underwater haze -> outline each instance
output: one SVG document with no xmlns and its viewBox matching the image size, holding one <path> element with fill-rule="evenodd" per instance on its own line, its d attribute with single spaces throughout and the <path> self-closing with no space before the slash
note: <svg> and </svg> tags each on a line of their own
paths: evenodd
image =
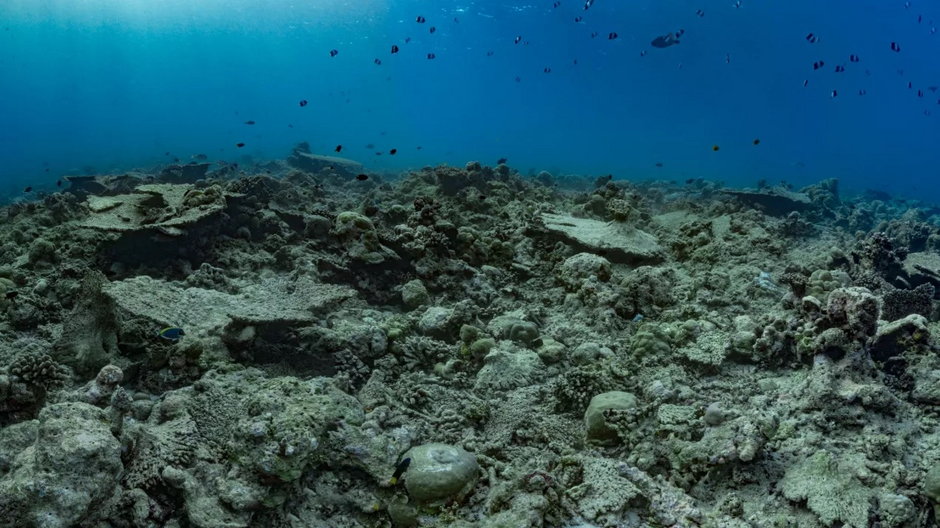
<svg viewBox="0 0 940 528">
<path fill-rule="evenodd" d="M 0 160 L 0 192 L 16 198 L 25 186 L 51 190 L 62 175 L 118 172 L 206 154 L 210 159 L 243 162 L 284 157 L 295 143 L 308 140 L 314 153 L 330 154 L 341 144 L 343 155 L 385 172 L 445 163 L 460 166 L 471 159 L 491 164 L 501 157 L 521 172 L 548 170 L 556 174 L 612 175 L 627 180 L 704 178 L 741 186 L 784 180 L 800 186 L 832 176 L 847 189 L 875 188 L 928 200 L 938 196 L 940 156 L 940 35 L 940 6 L 936 2 L 893 0 L 698 0 L 598 0 L 586 10 L 584 0 L 494 1 L 356 1 L 6 0 L 0 4 Z M 684 30 L 678 44 L 662 48 L 650 46 L 653 38 Z"/>
</svg>

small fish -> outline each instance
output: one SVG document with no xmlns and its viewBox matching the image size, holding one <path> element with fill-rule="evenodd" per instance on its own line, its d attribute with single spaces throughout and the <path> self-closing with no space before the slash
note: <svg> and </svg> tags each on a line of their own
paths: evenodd
<svg viewBox="0 0 940 528">
<path fill-rule="evenodd" d="M 389 152 L 390 155 L 395 155 L 397 153 L 397 149 L 395 148 L 391 148 Z"/>
<path fill-rule="evenodd" d="M 361 173 L 356 176 L 356 179 L 359 181 L 365 181 L 369 178 L 367 174 Z"/>
<path fill-rule="evenodd" d="M 23 192 L 25 193 L 29 193 L 32 192 L 33 189 L 32 186 L 29 186 L 25 187 Z"/>
<path fill-rule="evenodd" d="M 895 52 L 900 52 L 900 45 L 895 42 L 891 42 L 890 47 L 891 50 Z"/>
<path fill-rule="evenodd" d="M 342 151 L 343 146 L 340 144 L 341 145 L 337 145 L 334 150 L 338 153 Z"/>
<path fill-rule="evenodd" d="M 559 1 L 555 1 L 553 4 L 553 8 L 558 8 L 561 4 L 561 2 Z"/>
<path fill-rule="evenodd" d="M 575 23 L 579 23 L 583 21 L 583 16 L 576 16 L 574 20 Z"/>
<path fill-rule="evenodd" d="M 659 168 L 661 168 L 665 165 L 661 162 L 657 162 L 656 164 L 655 162 L 655 166 Z"/>
<path fill-rule="evenodd" d="M 755 146 L 760 144 L 761 140 L 759 138 L 755 138 L 752 143 L 755 145 Z"/>
<path fill-rule="evenodd" d="M 838 95 L 838 91 L 834 89 L 831 92 L 831 98 L 836 98 Z"/>
<path fill-rule="evenodd" d="M 825 66 L 825 62 L 821 60 L 813 63 L 813 68 L 814 70 L 818 70 L 823 67 Z"/>
<path fill-rule="evenodd" d="M 382 62 L 379 58 L 375 58 L 374 60 L 374 64 L 379 65 L 383 64 L 382 63 Z"/>
<path fill-rule="evenodd" d="M 862 96 L 866 95 L 867 91 L 864 89 L 860 89 L 858 93 L 861 97 Z"/>
<path fill-rule="evenodd" d="M 587 10 L 594 4 L 595 0 L 585 0 L 585 3 L 583 9 L 586 10 Z"/>
<path fill-rule="evenodd" d="M 928 90 L 933 93 L 936 93 L 938 90 L 938 86 L 928 86 Z"/>
<path fill-rule="evenodd" d="M 167 327 L 159 331 L 157 335 L 162 338 L 171 341 L 178 341 L 181 337 L 186 335 L 184 329 L 177 327 Z"/>
<path fill-rule="evenodd" d="M 544 73 L 551 73 L 551 71 L 552 71 L 550 67 L 545 67 L 543 70 Z"/>
<path fill-rule="evenodd" d="M 810 33 L 804 38 L 810 43 L 814 43 L 818 42 L 818 38 L 814 33 Z"/>
<path fill-rule="evenodd" d="M 397 484 L 399 480 L 408 468 L 411 462 L 411 457 L 404 459 L 397 464 L 393 476 L 389 479 L 389 484 L 393 486 Z"/>
<path fill-rule="evenodd" d="M 595 31 L 596 32 L 592 32 L 590 36 L 591 36 L 592 40 L 593 39 L 597 37 L 599 33 Z"/>
<path fill-rule="evenodd" d="M 255 121 L 251 120 L 243 122 L 246 125 L 255 125 L 256 123 Z"/>
<path fill-rule="evenodd" d="M 430 60 L 437 58 L 435 57 L 437 56 L 433 53 L 428 53 L 427 55 L 427 59 Z"/>
<path fill-rule="evenodd" d="M 236 144 L 237 149 L 238 148 L 241 148 L 245 146 L 245 144 L 246 143 L 240 142 Z"/>
<path fill-rule="evenodd" d="M 375 148 L 374 144 L 370 143 L 365 145 L 365 148 L 371 150 Z"/>
<path fill-rule="evenodd" d="M 666 48 L 680 43 L 679 38 L 683 32 L 681 29 L 680 32 L 674 33 L 669 33 L 665 35 L 659 36 L 652 40 L 651 43 L 652 46 L 658 48 Z"/>
<path fill-rule="evenodd" d="M 705 13 L 704 10 L 700 9 L 699 8 L 696 12 L 696 15 L 700 17 L 704 17 Z"/>
<path fill-rule="evenodd" d="M 921 97 L 921 99 L 924 95 L 924 91 L 919 89 L 917 92 L 918 97 Z"/>
<path fill-rule="evenodd" d="M 850 62 L 856 63 L 860 62 L 860 60 L 859 56 L 855 54 L 851 54 L 849 58 Z"/>
<path fill-rule="evenodd" d="M 730 54 L 726 54 L 725 59 L 726 64 L 730 64 Z"/>
<path fill-rule="evenodd" d="M 838 65 L 837 64 L 834 71 L 837 73 L 841 73 L 846 71 L 845 70 L 844 66 Z"/>
<path fill-rule="evenodd" d="M 329 53 L 330 57 L 334 57 L 338 54 L 338 50 L 336 49 L 332 49 Z"/>
<path fill-rule="evenodd" d="M 732 6 L 736 8 L 740 8 L 742 7 L 742 3 L 741 0 L 737 0 Z"/>
<path fill-rule="evenodd" d="M 299 107 L 304 107 L 308 105 L 308 101 L 307 100 L 303 100 L 299 101 Z"/>
<path fill-rule="evenodd" d="M 416 147 L 417 150 L 422 150 L 423 147 L 419 145 L 419 146 Z"/>
<path fill-rule="evenodd" d="M 434 33 L 436 32 L 436 27 L 432 26 L 429 29 L 429 33 L 433 34 Z"/>
<path fill-rule="evenodd" d="M 410 37 L 406 37 L 404 41 L 406 44 L 411 42 L 410 41 L 413 39 Z"/>
<path fill-rule="evenodd" d="M 63 186 L 62 185 L 62 180 L 57 180 L 56 182 L 56 186 L 59 187 Z"/>
<path fill-rule="evenodd" d="M 521 77 L 517 76 L 514 79 L 514 81 L 518 83 L 521 82 Z"/>
<path fill-rule="evenodd" d="M 647 55 L 647 51 L 645 50 L 641 50 L 640 52 L 640 56 L 643 57 Z"/>
<path fill-rule="evenodd" d="M 516 36 L 513 42 L 515 43 L 513 44 L 519 44 L 522 40 L 522 36 Z"/>
<path fill-rule="evenodd" d="M 508 159 L 506 157 L 502 157 L 497 160 L 497 164 L 503 164 L 507 163 Z"/>
<path fill-rule="evenodd" d="M 615 32 L 610 32 L 608 36 L 608 40 L 614 40 L 618 38 L 618 34 Z"/>
<path fill-rule="evenodd" d="M 399 51 L 399 47 L 396 45 L 392 45 L 391 48 L 390 52 L 393 54 L 398 53 Z"/>
<path fill-rule="evenodd" d="M 488 56 L 489 57 L 494 55 L 494 51 L 490 50 L 486 52 L 486 56 Z"/>
<path fill-rule="evenodd" d="M 712 146 L 712 151 L 716 152 L 720 150 L 720 146 L 716 144 Z"/>
<path fill-rule="evenodd" d="M 912 83 L 910 80 L 908 83 L 908 89 L 912 89 Z"/>
<path fill-rule="evenodd" d="M 426 18 L 420 15 L 416 17 L 416 22 L 419 23 L 424 23 L 426 22 Z"/>
</svg>

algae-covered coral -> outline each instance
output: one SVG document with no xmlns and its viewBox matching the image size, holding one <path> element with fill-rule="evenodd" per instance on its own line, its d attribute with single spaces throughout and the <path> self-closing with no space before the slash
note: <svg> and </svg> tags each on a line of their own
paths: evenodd
<svg viewBox="0 0 940 528">
<path fill-rule="evenodd" d="M 936 525 L 940 511 L 940 369 L 936 296 L 940 284 L 940 219 L 913 204 L 840 196 L 833 180 L 801 190 L 715 191 L 712 185 L 617 181 L 521 175 L 507 166 L 428 167 L 393 178 L 357 178 L 339 163 L 318 163 L 301 147 L 302 158 L 253 170 L 206 172 L 184 179 L 175 170 L 82 181 L 41 201 L 6 206 L 0 233 L 0 526 L 33 527 L 577 527 L 920 527 Z"/>
</svg>

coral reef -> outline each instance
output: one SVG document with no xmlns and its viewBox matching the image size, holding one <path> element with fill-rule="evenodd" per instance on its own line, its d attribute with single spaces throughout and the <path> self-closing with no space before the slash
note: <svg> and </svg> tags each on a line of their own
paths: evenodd
<svg viewBox="0 0 940 528">
<path fill-rule="evenodd" d="M 368 174 L 355 161 L 313 154 L 303 143 L 286 160 L 250 165 L 193 163 L 116 176 L 72 177 L 62 192 L 4 208 L 0 243 L 0 527 L 185 527 L 497 528 L 767 527 L 924 528 L 940 521 L 940 322 L 940 233 L 935 216 L 884 196 L 844 196 L 833 179 L 801 189 L 723 190 L 716 182 L 634 182 L 539 172 L 524 178 L 506 164 L 427 167 L 397 176 Z"/>
</svg>

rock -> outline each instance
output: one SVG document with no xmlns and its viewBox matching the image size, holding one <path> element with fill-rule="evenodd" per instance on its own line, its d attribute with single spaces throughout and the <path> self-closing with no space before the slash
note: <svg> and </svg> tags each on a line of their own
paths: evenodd
<svg viewBox="0 0 940 528">
<path fill-rule="evenodd" d="M 432 502 L 465 496 L 474 486 L 480 472 L 475 456 L 456 446 L 437 443 L 430 443 L 411 448 L 403 457 L 412 459 L 404 476 L 405 486 L 411 498 L 421 502 Z"/>
<path fill-rule="evenodd" d="M 335 307 L 344 301 L 356 297 L 356 292 L 348 287 L 319 283 L 305 276 L 270 276 L 242 289 L 236 294 L 194 287 L 184 288 L 172 283 L 143 276 L 107 284 L 103 291 L 114 303 L 123 316 L 153 321 L 155 326 L 180 326 L 190 335 L 221 335 L 220 330 L 230 324 L 236 324 L 239 328 L 229 328 L 227 334 L 233 334 L 243 327 L 278 323 L 291 324 L 314 322 L 322 310 Z"/>
<path fill-rule="evenodd" d="M 538 374 L 542 368 L 543 364 L 538 354 L 533 351 L 516 347 L 508 342 L 504 341 L 490 351 L 484 358 L 484 365 L 477 374 L 474 390 L 485 392 L 510 390 L 534 384 L 538 381 Z"/>
<path fill-rule="evenodd" d="M 761 210 L 767 214 L 775 216 L 785 216 L 794 211 L 802 211 L 812 209 L 814 205 L 811 199 L 807 194 L 794 192 L 781 188 L 776 188 L 769 191 L 725 190 L 721 191 L 725 194 L 733 196 L 745 203 Z"/>
<path fill-rule="evenodd" d="M 74 226 L 121 233 L 143 231 L 154 231 L 170 236 L 178 236 L 184 233 L 183 229 L 220 213 L 225 209 L 228 199 L 239 195 L 222 192 L 219 187 L 211 187 L 204 189 L 196 189 L 190 185 L 163 184 L 139 185 L 133 194 L 126 194 L 107 197 L 89 197 L 88 204 L 91 214 L 87 217 L 76 222 Z"/>
<path fill-rule="evenodd" d="M 631 393 L 619 391 L 611 391 L 595 395 L 590 402 L 584 416 L 587 440 L 605 444 L 615 443 L 618 439 L 616 431 L 608 426 L 604 415 L 605 411 L 614 410 L 633 411 L 637 405 L 637 398 Z"/>
<path fill-rule="evenodd" d="M 164 168 L 160 173 L 157 178 L 161 182 L 178 184 L 187 183 L 185 184 L 193 183 L 205 177 L 210 165 L 209 163 L 199 163 L 194 162 L 185 164 L 170 165 Z"/>
<path fill-rule="evenodd" d="M 884 361 L 901 353 L 910 344 L 927 343 L 930 336 L 927 319 L 923 315 L 913 314 L 898 320 L 879 326 L 875 335 L 871 341 L 870 352 L 873 359 L 880 361 Z"/>
<path fill-rule="evenodd" d="M 418 322 L 418 330 L 424 335 L 437 339 L 448 341 L 452 341 L 457 330 L 457 324 L 455 310 L 451 308 L 436 306 L 428 308 L 421 317 Z"/>
<path fill-rule="evenodd" d="M 294 168 L 311 173 L 316 173 L 325 169 L 348 175 L 355 175 L 361 173 L 363 169 L 362 164 L 353 160 L 337 157 L 318 155 L 310 153 L 308 144 L 302 143 L 296 147 L 291 155 L 287 159 L 288 165 Z"/>
<path fill-rule="evenodd" d="M 0 481 L 0 509 L 4 514 L 0 526 L 13 526 L 4 523 L 18 519 L 14 526 L 40 526 L 46 528 L 64 528 L 80 525 L 94 508 L 110 498 L 118 490 L 117 485 L 123 468 L 120 442 L 112 434 L 105 412 L 88 404 L 71 402 L 49 405 L 39 415 L 35 444 L 20 453 L 13 462 L 11 470 Z"/>
<path fill-rule="evenodd" d="M 612 262 L 636 265 L 655 263 L 663 260 L 664 253 L 655 237 L 633 226 L 616 222 L 607 222 L 561 215 L 543 213 L 541 218 L 547 231 L 560 238 L 580 251 L 601 255 Z"/>
<path fill-rule="evenodd" d="M 422 281 L 415 279 L 402 285 L 402 302 L 409 308 L 413 309 L 427 303 L 429 299 L 429 294 Z"/>
<path fill-rule="evenodd" d="M 593 278 L 602 282 L 608 282 L 611 276 L 611 265 L 608 260 L 598 255 L 590 253 L 579 253 L 568 258 L 559 266 L 557 275 L 560 282 L 566 286 L 569 290 L 577 290 L 584 282 Z"/>
</svg>

